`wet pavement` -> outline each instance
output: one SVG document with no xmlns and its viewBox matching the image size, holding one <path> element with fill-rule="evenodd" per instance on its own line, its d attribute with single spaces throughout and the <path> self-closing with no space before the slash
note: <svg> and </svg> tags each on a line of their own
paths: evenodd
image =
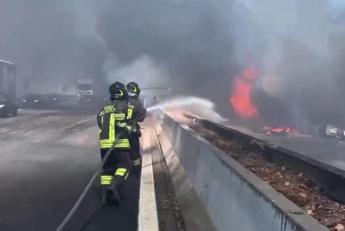
<svg viewBox="0 0 345 231">
<path fill-rule="evenodd" d="M 1 194 L 0 199 L 0 230 L 9 230 L 13 231 L 22 230 L 48 231 L 55 230 L 82 191 L 84 187 L 100 163 L 97 145 L 97 130 L 94 115 L 48 111 L 24 111 L 20 112 L 19 116 L 0 120 L 0 178 L 1 182 L 0 187 Z M 136 230 L 138 205 L 139 179 L 131 177 L 123 193 L 128 195 L 119 208 L 100 207 L 97 183 L 93 186 L 85 201 L 72 220 L 66 230 L 113 230 L 117 227 L 121 227 L 121 230 Z"/>
</svg>

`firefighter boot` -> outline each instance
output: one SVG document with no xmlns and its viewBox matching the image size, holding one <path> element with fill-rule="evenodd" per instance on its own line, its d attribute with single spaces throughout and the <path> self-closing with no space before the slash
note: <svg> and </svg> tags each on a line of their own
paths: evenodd
<svg viewBox="0 0 345 231">
<path fill-rule="evenodd" d="M 114 205 L 119 205 L 121 200 L 120 195 L 120 193 L 118 187 L 113 187 L 112 191 L 113 195 L 113 199 L 114 197 L 113 201 Z"/>
<path fill-rule="evenodd" d="M 132 161 L 132 174 L 137 177 L 140 177 L 141 173 L 141 156 L 140 158 L 133 160 Z"/>
<path fill-rule="evenodd" d="M 108 186 L 102 186 L 101 188 L 102 204 L 105 205 L 111 205 L 113 200 L 114 200 L 114 196 L 112 191 L 110 187 Z"/>
<path fill-rule="evenodd" d="M 111 186 L 110 187 L 112 194 L 112 205 L 119 205 L 121 201 L 121 197 L 119 188 L 121 187 L 119 186 L 123 184 L 123 179 L 119 177 L 115 177 L 113 182 Z"/>
<path fill-rule="evenodd" d="M 118 188 L 112 185 L 113 186 L 108 186 L 106 190 L 102 192 L 102 203 L 111 206 L 115 206 L 120 204 L 120 194 Z"/>
</svg>

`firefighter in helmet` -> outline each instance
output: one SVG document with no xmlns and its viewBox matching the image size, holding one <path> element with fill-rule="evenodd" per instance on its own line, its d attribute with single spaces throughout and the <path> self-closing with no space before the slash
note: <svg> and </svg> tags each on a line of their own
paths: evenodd
<svg viewBox="0 0 345 231">
<path fill-rule="evenodd" d="M 102 200 L 103 203 L 112 204 L 116 205 L 116 204 L 120 203 L 120 195 L 119 190 L 128 177 L 131 165 L 131 160 L 129 155 L 130 151 L 129 133 L 130 133 L 127 122 L 129 113 L 135 113 L 135 110 L 129 108 L 126 88 L 125 85 L 119 82 L 115 82 L 109 87 L 110 99 L 112 101 L 104 106 L 97 116 L 98 125 L 100 129 L 99 134 L 99 143 L 101 155 L 103 162 L 103 170 L 100 177 L 101 184 Z"/>
<path fill-rule="evenodd" d="M 131 147 L 130 156 L 132 163 L 133 170 L 134 174 L 138 174 L 140 172 L 141 166 L 140 144 L 140 140 L 141 134 L 140 127 L 138 123 L 143 121 L 145 118 L 146 114 L 146 110 L 143 105 L 142 101 L 139 98 L 139 97 L 141 90 L 136 82 L 131 82 L 126 85 L 126 86 L 128 94 L 128 99 L 130 107 L 132 107 L 135 109 L 135 113 L 132 115 L 132 119 L 128 123 L 131 124 L 130 143 Z"/>
</svg>

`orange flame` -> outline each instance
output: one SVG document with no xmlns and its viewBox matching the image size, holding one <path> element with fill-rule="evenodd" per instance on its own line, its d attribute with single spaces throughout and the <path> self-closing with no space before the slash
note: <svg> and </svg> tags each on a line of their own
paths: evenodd
<svg viewBox="0 0 345 231">
<path fill-rule="evenodd" d="M 267 135 L 279 134 L 282 135 L 298 135 L 299 133 L 299 131 L 295 128 L 288 127 L 282 126 L 280 127 L 264 127 L 265 130 Z"/>
<path fill-rule="evenodd" d="M 253 85 L 259 75 L 259 71 L 257 67 L 253 65 L 244 70 L 241 75 L 235 76 L 232 94 L 230 100 L 232 106 L 237 115 L 241 116 L 240 117 L 248 119 L 249 118 L 259 117 L 259 114 L 255 105 L 252 99 L 252 95 Z"/>
</svg>

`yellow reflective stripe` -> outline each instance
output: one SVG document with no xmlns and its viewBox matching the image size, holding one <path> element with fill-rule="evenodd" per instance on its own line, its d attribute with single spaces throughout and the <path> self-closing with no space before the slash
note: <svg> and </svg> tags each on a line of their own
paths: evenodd
<svg viewBox="0 0 345 231">
<path fill-rule="evenodd" d="M 115 176 L 125 176 L 127 172 L 127 169 L 125 168 L 118 168 L 115 173 Z"/>
<path fill-rule="evenodd" d="M 112 181 L 101 181 L 101 185 L 111 185 L 112 183 Z"/>
<path fill-rule="evenodd" d="M 100 140 L 99 142 L 99 146 L 102 148 L 113 148 L 111 147 L 118 148 L 130 148 L 130 144 L 128 139 L 120 139 L 116 140 L 116 142 L 113 141 L 115 140 L 111 140 L 107 139 L 108 140 Z"/>
<path fill-rule="evenodd" d="M 99 144 L 109 144 L 111 145 L 116 144 L 114 145 L 123 144 L 129 144 L 129 140 L 127 139 L 119 139 L 115 141 L 116 140 L 112 140 L 109 139 L 105 140 L 101 140 L 100 139 Z"/>
<path fill-rule="evenodd" d="M 132 108 L 128 108 L 127 115 L 127 119 L 131 119 L 133 115 L 133 109 Z"/>
<path fill-rule="evenodd" d="M 111 185 L 113 183 L 109 182 L 105 182 L 101 181 L 101 185 Z"/>
<path fill-rule="evenodd" d="M 115 130 L 115 124 L 116 120 L 114 114 L 112 114 L 110 115 L 109 124 L 109 134 L 108 136 L 109 140 L 115 140 L 116 131 Z"/>
<path fill-rule="evenodd" d="M 132 161 L 133 166 L 139 166 L 141 163 L 141 159 L 137 159 Z"/>
<path fill-rule="evenodd" d="M 100 148 L 102 149 L 117 148 L 123 148 L 128 149 L 131 147 L 128 145 L 119 145 L 115 146 L 109 145 L 101 145 Z"/>
<path fill-rule="evenodd" d="M 122 128 L 127 126 L 127 123 L 124 122 L 120 123 L 118 122 L 116 125 L 120 127 L 122 127 Z"/>
<path fill-rule="evenodd" d="M 108 185 L 112 184 L 113 178 L 115 177 L 107 175 L 103 175 L 99 178 L 101 178 L 101 185 Z"/>
<path fill-rule="evenodd" d="M 125 148 L 129 149 L 130 147 L 130 145 L 128 144 L 118 144 L 114 146 L 111 144 L 101 144 L 100 147 L 101 149 L 114 148 Z"/>
<path fill-rule="evenodd" d="M 102 175 L 101 178 L 101 180 L 112 180 L 113 178 L 113 176 L 109 175 Z"/>
<path fill-rule="evenodd" d="M 134 107 L 135 109 L 134 104 L 133 106 L 130 102 L 128 105 L 127 114 L 127 119 L 132 119 L 134 110 Z"/>
<path fill-rule="evenodd" d="M 114 116 L 116 120 L 125 120 L 126 116 L 124 113 L 113 113 Z"/>
<path fill-rule="evenodd" d="M 119 145 L 115 146 L 109 145 L 100 145 L 101 150 L 102 149 L 104 149 L 113 148 L 111 147 L 116 148 L 124 148 L 128 149 L 131 147 L 128 145 Z"/>
<path fill-rule="evenodd" d="M 101 127 L 99 131 L 99 135 L 100 134 L 102 133 L 102 129 L 104 121 L 104 116 L 101 116 L 101 126 L 99 127 Z"/>
</svg>

